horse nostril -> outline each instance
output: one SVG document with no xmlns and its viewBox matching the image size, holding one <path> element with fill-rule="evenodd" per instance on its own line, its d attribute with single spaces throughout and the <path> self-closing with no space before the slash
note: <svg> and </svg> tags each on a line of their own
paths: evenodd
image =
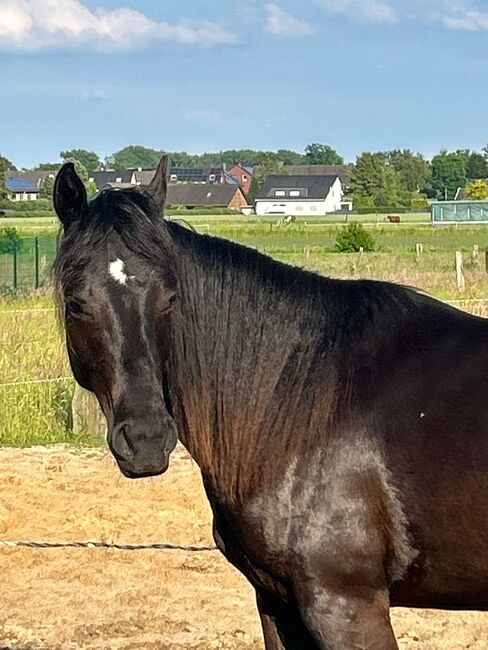
<svg viewBox="0 0 488 650">
<path fill-rule="evenodd" d="M 114 430 L 112 436 L 112 447 L 114 454 L 119 460 L 126 461 L 132 459 L 134 456 L 134 448 L 129 436 L 127 428 L 127 424 L 120 424 Z"/>
</svg>

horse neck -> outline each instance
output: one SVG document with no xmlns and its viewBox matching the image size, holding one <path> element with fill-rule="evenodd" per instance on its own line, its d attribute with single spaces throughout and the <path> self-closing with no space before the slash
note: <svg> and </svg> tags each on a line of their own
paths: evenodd
<svg viewBox="0 0 488 650">
<path fill-rule="evenodd" d="M 326 393 L 314 389 L 332 379 L 333 371 L 324 374 L 324 359 L 326 355 L 324 311 L 313 307 L 319 296 L 313 288 L 303 293 L 314 276 L 296 277 L 292 271 L 253 251 L 219 240 L 207 238 L 177 229 L 175 238 L 179 278 L 179 303 L 174 315 L 172 352 L 168 368 L 170 398 L 181 441 L 202 469 L 204 477 L 229 499 L 242 498 L 261 483 L 270 472 L 274 455 L 284 461 L 295 452 L 304 428 L 314 426 L 319 419 L 323 424 L 331 406 Z M 274 467 L 279 474 L 282 468 Z"/>
</svg>

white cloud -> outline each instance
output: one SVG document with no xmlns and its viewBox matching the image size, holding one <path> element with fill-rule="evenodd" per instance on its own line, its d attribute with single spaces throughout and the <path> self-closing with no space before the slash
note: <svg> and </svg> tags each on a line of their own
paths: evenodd
<svg viewBox="0 0 488 650">
<path fill-rule="evenodd" d="M 265 28 L 268 33 L 276 36 L 303 37 L 311 34 L 313 30 L 310 24 L 304 20 L 294 17 L 274 3 L 266 4 L 265 10 L 266 12 L 266 23 Z"/>
<path fill-rule="evenodd" d="M 458 8 L 439 19 L 442 24 L 449 29 L 471 31 L 488 31 L 488 12 L 469 9 L 464 9 Z"/>
<path fill-rule="evenodd" d="M 380 24 L 390 24 L 402 21 L 410 21 L 428 23 L 436 23 L 453 30 L 478 31 L 488 31 L 488 12 L 485 4 L 477 0 L 320 0 L 315 0 L 316 4 L 326 10 L 329 14 L 340 15 L 355 21 Z"/>
<path fill-rule="evenodd" d="M 405 18 L 423 22 L 437 23 L 449 29 L 455 30 L 476 31 L 484 31 L 488 30 L 488 12 L 486 9 L 486 2 L 481 2 L 478 0 L 397 0 L 397 1 L 404 13 Z"/>
<path fill-rule="evenodd" d="M 343 15 L 357 21 L 379 24 L 391 24 L 397 22 L 398 16 L 395 10 L 389 5 L 378 0 L 317 0 L 317 4 L 322 7 L 329 13 L 335 15 Z"/>
<path fill-rule="evenodd" d="M 188 21 L 182 20 L 173 25 L 166 22 L 156 22 L 147 17 L 141 12 L 127 8 L 121 8 L 110 11 L 102 8 L 91 10 L 79 0 L 0 0 L 0 49 L 34 51 L 49 48 L 85 48 L 100 51 L 127 51 L 143 47 L 151 42 L 170 42 L 185 45 L 194 45 L 207 46 L 222 43 L 232 43 L 236 41 L 236 35 L 209 21 Z"/>
</svg>

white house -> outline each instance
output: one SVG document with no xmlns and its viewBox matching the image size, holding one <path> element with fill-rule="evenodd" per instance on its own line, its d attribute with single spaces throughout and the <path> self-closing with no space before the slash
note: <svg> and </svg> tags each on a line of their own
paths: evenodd
<svg viewBox="0 0 488 650">
<path fill-rule="evenodd" d="M 14 202 L 29 201 L 34 201 L 38 199 L 41 190 L 47 178 L 54 179 L 55 175 L 54 171 L 39 170 L 37 171 L 13 171 L 9 170 L 6 174 L 5 179 L 5 183 L 7 191 L 7 199 Z"/>
<path fill-rule="evenodd" d="M 342 184 L 339 176 L 305 175 L 272 175 L 267 176 L 256 199 L 255 206 L 256 215 L 262 216 L 269 215 L 323 215 L 341 210 L 341 206 L 343 194 Z"/>
</svg>

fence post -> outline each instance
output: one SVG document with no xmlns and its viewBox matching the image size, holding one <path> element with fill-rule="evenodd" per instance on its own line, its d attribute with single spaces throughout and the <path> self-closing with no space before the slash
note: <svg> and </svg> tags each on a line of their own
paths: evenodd
<svg viewBox="0 0 488 650">
<path fill-rule="evenodd" d="M 485 270 L 487 274 L 488 272 L 488 248 L 486 249 L 485 250 Z"/>
<path fill-rule="evenodd" d="M 40 285 L 40 275 L 39 270 L 40 272 L 39 266 L 40 262 L 39 249 L 39 237 L 36 236 L 35 239 L 35 289 L 38 289 Z"/>
<path fill-rule="evenodd" d="M 465 280 L 463 268 L 463 257 L 462 252 L 456 250 L 456 274 L 457 284 L 458 290 L 464 293 L 465 289 Z"/>
<path fill-rule="evenodd" d="M 14 246 L 13 255 L 13 287 L 15 291 L 17 289 L 18 281 L 18 255 L 17 248 L 18 247 Z"/>
<path fill-rule="evenodd" d="M 474 263 L 477 265 L 479 264 L 479 245 L 475 244 L 473 246 L 472 258 Z"/>
<path fill-rule="evenodd" d="M 98 437 L 105 438 L 107 433 L 107 423 L 96 398 L 93 394 L 83 389 L 76 383 L 72 403 L 72 412 L 73 432 L 76 434 L 85 433 Z"/>
</svg>

